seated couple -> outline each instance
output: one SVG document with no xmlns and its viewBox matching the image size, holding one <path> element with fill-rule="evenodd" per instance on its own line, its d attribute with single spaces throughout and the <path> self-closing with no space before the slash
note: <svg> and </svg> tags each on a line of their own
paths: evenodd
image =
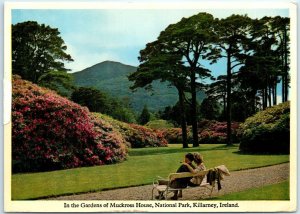
<svg viewBox="0 0 300 214">
<path fill-rule="evenodd" d="M 203 158 L 199 153 L 195 153 L 193 154 L 189 153 L 185 155 L 184 163 L 183 161 L 182 165 L 178 168 L 177 173 L 184 172 L 190 172 L 194 174 L 198 173 L 198 172 L 206 170 L 206 168 L 203 162 Z M 199 186 L 203 180 L 204 176 L 194 176 L 196 177 L 179 178 L 172 180 L 169 186 L 172 188 L 185 188 L 188 186 Z M 182 197 L 182 190 L 178 195 L 178 190 L 174 191 L 174 196 L 170 198 L 176 201 L 178 197 Z M 167 185 L 169 181 L 165 180 L 158 180 L 159 185 Z M 163 198 L 163 194 L 164 193 L 160 192 L 160 195 L 155 198 Z M 196 167 L 192 164 L 193 160 L 195 162 L 196 166 Z"/>
</svg>

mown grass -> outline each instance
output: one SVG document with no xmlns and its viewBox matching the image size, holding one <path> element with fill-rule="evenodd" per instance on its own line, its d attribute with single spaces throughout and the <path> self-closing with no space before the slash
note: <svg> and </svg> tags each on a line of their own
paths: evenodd
<svg viewBox="0 0 300 214">
<path fill-rule="evenodd" d="M 218 197 L 211 198 L 210 200 L 288 200 L 290 199 L 289 194 L 289 181 L 286 181 L 276 184 L 269 185 L 258 188 L 255 188 L 244 191 L 233 193 Z"/>
<path fill-rule="evenodd" d="M 180 145 L 169 145 L 169 147 L 153 148 L 131 149 L 127 160 L 121 163 L 112 165 L 90 167 L 86 167 L 73 169 L 39 173 L 32 173 L 16 174 L 12 175 L 12 199 L 14 200 L 42 198 L 46 197 L 62 195 L 74 194 L 97 191 L 101 190 L 148 184 L 152 183 L 153 179 L 157 176 L 165 177 L 171 172 L 175 172 L 183 159 L 184 155 L 188 152 L 200 152 L 204 157 L 205 164 L 209 168 L 224 164 L 227 166 L 230 171 L 267 166 L 287 162 L 289 161 L 289 155 L 250 155 L 238 154 L 238 146 L 214 145 L 202 145 L 198 148 L 192 148 L 182 149 Z"/>
</svg>

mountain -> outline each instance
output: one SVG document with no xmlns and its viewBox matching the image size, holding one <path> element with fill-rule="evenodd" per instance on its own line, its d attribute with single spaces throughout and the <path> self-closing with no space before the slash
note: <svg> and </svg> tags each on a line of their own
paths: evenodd
<svg viewBox="0 0 300 214">
<path fill-rule="evenodd" d="M 167 85 L 169 84 L 165 82 L 155 81 L 153 84 L 153 91 L 148 91 L 141 88 L 134 92 L 132 92 L 129 88 L 133 83 L 128 80 L 127 76 L 137 70 L 137 67 L 132 66 L 123 64 L 118 62 L 108 61 L 104 61 L 78 72 L 73 73 L 75 84 L 77 86 L 94 87 L 104 92 L 113 97 L 117 97 L 120 99 L 128 100 L 134 110 L 141 112 L 142 108 L 146 105 L 150 111 L 156 111 L 164 109 L 167 106 L 174 105 L 178 101 L 178 97 L 177 90 L 173 87 Z M 204 93 L 200 93 L 198 98 L 203 99 Z"/>
</svg>

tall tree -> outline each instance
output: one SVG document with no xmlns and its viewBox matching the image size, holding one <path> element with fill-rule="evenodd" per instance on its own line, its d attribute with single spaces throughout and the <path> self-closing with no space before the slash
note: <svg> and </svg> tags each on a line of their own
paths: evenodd
<svg viewBox="0 0 300 214">
<path fill-rule="evenodd" d="M 289 79 L 289 53 L 290 55 L 289 46 L 290 41 L 289 37 L 290 23 L 290 19 L 286 17 L 275 16 L 270 24 L 270 26 L 275 34 L 275 37 L 278 43 L 277 49 L 276 51 L 278 52 L 279 60 L 281 63 L 280 70 L 281 68 L 281 73 L 282 79 L 281 77 L 282 89 L 282 102 L 284 102 L 288 100 L 289 85 L 290 80 Z"/>
<path fill-rule="evenodd" d="M 65 44 L 63 39 L 60 37 L 60 33 L 57 28 L 52 28 L 43 24 L 39 24 L 33 21 L 26 21 L 28 22 L 19 23 L 12 26 L 12 72 L 15 74 L 19 74 L 24 79 L 37 83 L 40 76 L 51 71 L 67 71 L 64 65 L 64 61 L 73 61 L 70 55 L 65 52 L 67 48 Z"/>
<path fill-rule="evenodd" d="M 169 47 L 157 41 L 155 41 L 147 44 L 145 49 L 141 50 L 139 59 L 141 63 L 138 68 L 136 72 L 133 73 L 128 77 L 130 81 L 134 81 L 134 85 L 130 89 L 135 89 L 139 87 L 144 87 L 147 89 L 151 90 L 151 83 L 155 80 L 167 81 L 177 89 L 179 98 L 180 114 L 181 121 L 182 135 L 183 148 L 188 148 L 187 139 L 187 128 L 185 115 L 184 102 L 184 94 L 186 86 L 187 79 L 187 75 L 185 71 L 185 67 L 180 62 L 181 55 L 176 53 L 170 54 L 166 51 Z"/>
<path fill-rule="evenodd" d="M 212 15 L 207 13 L 200 13 L 188 18 L 182 18 L 178 23 L 169 25 L 160 35 L 157 40 L 173 48 L 168 50 L 171 54 L 173 52 L 181 54 L 182 57 L 181 62 L 188 67 L 188 74 L 190 81 L 191 105 L 192 122 L 193 140 L 193 146 L 195 147 L 199 146 L 198 138 L 197 115 L 197 100 L 196 96 L 197 92 L 197 79 L 202 78 L 206 78 L 210 76 L 210 72 L 207 68 L 206 70 L 201 63 L 201 59 L 205 59 L 206 55 L 215 51 L 216 49 L 213 48 L 212 43 L 216 41 L 216 38 L 214 32 L 214 19 Z"/>
<path fill-rule="evenodd" d="M 227 100 L 226 110 L 227 128 L 227 143 L 231 144 L 231 107 L 232 80 L 232 71 L 239 66 L 243 65 L 247 55 L 250 51 L 244 46 L 247 46 L 249 42 L 248 39 L 251 20 L 248 16 L 236 15 L 232 15 L 228 17 L 223 19 L 216 19 L 216 24 L 214 30 L 217 35 L 218 41 L 216 44 L 220 51 L 216 54 L 212 54 L 207 58 L 216 60 L 221 57 L 226 58 L 227 63 L 226 74 L 226 84 L 227 92 L 226 90 Z"/>
</svg>

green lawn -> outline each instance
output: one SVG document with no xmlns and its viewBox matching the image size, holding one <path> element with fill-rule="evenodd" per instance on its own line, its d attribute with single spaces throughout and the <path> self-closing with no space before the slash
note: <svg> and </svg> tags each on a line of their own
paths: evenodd
<svg viewBox="0 0 300 214">
<path fill-rule="evenodd" d="M 290 199 L 289 194 L 289 181 L 285 181 L 280 183 L 266 186 L 259 188 L 255 188 L 244 191 L 239 192 L 225 195 L 223 196 L 212 198 L 209 200 L 288 200 Z"/>
<path fill-rule="evenodd" d="M 203 155 L 205 163 L 208 168 L 224 164 L 227 166 L 230 171 L 259 167 L 277 164 L 289 161 L 289 155 L 250 155 L 238 154 L 238 146 L 214 145 L 202 145 L 198 148 L 194 148 L 182 149 L 180 145 L 169 145 L 169 147 L 161 148 L 150 148 L 134 149 L 130 150 L 128 159 L 122 163 L 111 165 L 81 168 L 39 173 L 34 173 L 16 174 L 12 175 L 12 200 L 43 198 L 43 197 L 90 192 L 99 190 L 133 186 L 146 184 L 150 184 L 157 175 L 165 177 L 171 172 L 176 171 L 186 152 L 198 151 Z"/>
</svg>

